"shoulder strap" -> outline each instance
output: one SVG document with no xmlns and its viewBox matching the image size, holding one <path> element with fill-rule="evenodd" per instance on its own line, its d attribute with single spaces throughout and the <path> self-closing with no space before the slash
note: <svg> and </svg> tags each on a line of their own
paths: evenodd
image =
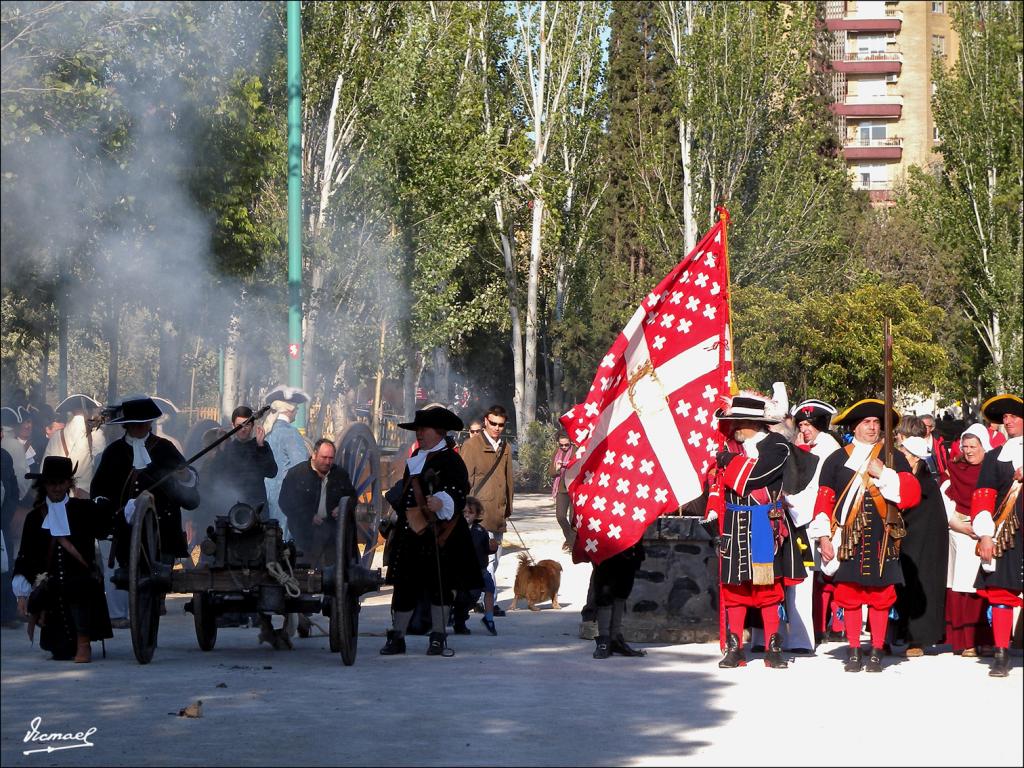
<svg viewBox="0 0 1024 768">
<path fill-rule="evenodd" d="M 503 457 L 507 444 L 507 440 L 504 440 L 497 454 L 494 462 L 486 474 L 477 483 L 473 488 L 470 495 L 476 495 L 486 484 L 497 468 Z"/>
<path fill-rule="evenodd" d="M 60 439 L 64 457 L 70 457 L 70 454 L 63 428 L 60 431 Z"/>
</svg>

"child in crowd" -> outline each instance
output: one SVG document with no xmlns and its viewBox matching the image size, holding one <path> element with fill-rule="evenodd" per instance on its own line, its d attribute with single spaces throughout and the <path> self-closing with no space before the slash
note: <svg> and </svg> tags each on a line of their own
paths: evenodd
<svg viewBox="0 0 1024 768">
<path fill-rule="evenodd" d="M 490 634 L 497 635 L 493 615 L 495 597 L 495 585 L 493 579 L 487 569 L 489 555 L 496 551 L 498 544 L 492 533 L 483 528 L 482 521 L 484 512 L 482 504 L 477 498 L 470 496 L 466 498 L 464 514 L 470 529 L 470 534 L 478 564 L 481 569 L 484 581 L 483 595 L 485 612 L 482 622 Z M 460 592 L 456 597 L 453 615 L 453 625 L 455 634 L 470 634 L 471 630 L 466 625 L 470 606 L 476 603 L 480 596 L 480 592 Z"/>
</svg>

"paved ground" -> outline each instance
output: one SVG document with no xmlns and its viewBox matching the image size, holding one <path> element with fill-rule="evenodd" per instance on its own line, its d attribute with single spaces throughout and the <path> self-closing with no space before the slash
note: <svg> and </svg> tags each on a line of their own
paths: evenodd
<svg viewBox="0 0 1024 768">
<path fill-rule="evenodd" d="M 645 659 L 592 660 L 593 642 L 578 639 L 578 614 L 589 574 L 563 554 L 550 500 L 538 494 L 519 501 L 516 523 L 535 556 L 556 558 L 566 566 L 560 595 L 564 610 L 521 611 L 497 620 L 499 637 L 487 636 L 474 614 L 472 637 L 451 637 L 455 658 L 425 657 L 426 637 L 411 637 L 408 656 L 387 658 L 377 655 L 388 620 L 387 594 L 368 597 L 361 615 L 360 656 L 351 668 L 328 652 L 326 637 L 299 640 L 291 653 L 256 646 L 256 630 L 222 629 L 213 653 L 198 650 L 190 615 L 180 613 L 185 597 L 171 598 L 160 631 L 160 645 L 150 666 L 135 664 L 126 630 L 107 643 L 108 659 L 85 666 L 50 661 L 17 630 L 2 630 L 2 735 L 0 761 L 4 765 L 523 765 L 810 765 L 830 762 L 839 765 L 1022 765 L 1022 658 L 1015 652 L 1010 679 L 988 679 L 985 663 L 944 654 L 916 659 L 889 659 L 883 675 L 844 674 L 838 644 L 820 648 L 818 657 L 795 659 L 788 670 L 767 670 L 757 662 L 742 670 L 719 670 L 717 644 L 650 646 Z M 89 747 L 26 755 L 22 751 L 47 747 L 47 742 L 25 743 L 24 738 L 36 716 L 42 733 L 95 730 Z M 510 600 L 514 560 L 499 570 L 502 605 Z M 171 715 L 198 698 L 203 701 L 203 718 L 190 720 Z M 1004 743 L 977 734 L 980 714 L 983 734 L 1003 734 Z"/>
</svg>

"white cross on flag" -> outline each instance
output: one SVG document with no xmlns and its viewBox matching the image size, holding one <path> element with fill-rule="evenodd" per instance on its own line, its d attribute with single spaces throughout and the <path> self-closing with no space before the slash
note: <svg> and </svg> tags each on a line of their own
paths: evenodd
<svg viewBox="0 0 1024 768">
<path fill-rule="evenodd" d="M 730 342 L 725 218 L 708 231 L 691 253 L 650 292 L 601 361 L 587 399 L 561 417 L 561 424 L 579 447 L 566 476 L 578 533 L 573 554 L 574 561 L 599 563 L 637 543 L 650 522 L 702 495 L 703 479 L 722 441 L 713 413 L 730 391 L 732 360 Z"/>
</svg>

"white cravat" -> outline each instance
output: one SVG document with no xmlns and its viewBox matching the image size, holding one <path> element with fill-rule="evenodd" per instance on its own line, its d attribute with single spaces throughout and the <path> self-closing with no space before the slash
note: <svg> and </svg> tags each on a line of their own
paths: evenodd
<svg viewBox="0 0 1024 768">
<path fill-rule="evenodd" d="M 997 460 L 1004 462 L 1010 462 L 1015 470 L 1021 467 L 1024 460 L 1024 437 L 1019 436 L 1010 439 L 1002 446 Z"/>
<path fill-rule="evenodd" d="M 68 497 L 66 494 L 63 499 L 57 502 L 52 502 L 47 497 L 46 502 L 48 510 L 41 527 L 50 531 L 51 536 L 68 536 L 71 534 L 67 517 L 66 508 Z"/>
<path fill-rule="evenodd" d="M 145 468 L 150 464 L 152 460 L 146 449 L 145 444 L 148 436 L 141 438 L 134 438 L 126 434 L 125 437 L 126 442 L 133 448 L 133 468 L 140 470 Z"/>
</svg>

